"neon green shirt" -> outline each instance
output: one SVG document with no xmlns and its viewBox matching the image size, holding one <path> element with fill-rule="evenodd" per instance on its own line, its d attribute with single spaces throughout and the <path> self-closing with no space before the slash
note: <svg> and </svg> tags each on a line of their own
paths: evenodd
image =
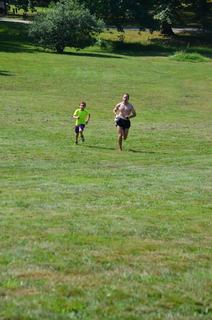
<svg viewBox="0 0 212 320">
<path fill-rule="evenodd" d="M 84 124 L 85 126 L 86 122 L 86 121 L 89 115 L 89 111 L 86 109 L 82 110 L 79 108 L 75 110 L 74 115 L 74 116 L 78 116 L 79 118 L 80 119 L 76 119 L 76 125 Z"/>
</svg>

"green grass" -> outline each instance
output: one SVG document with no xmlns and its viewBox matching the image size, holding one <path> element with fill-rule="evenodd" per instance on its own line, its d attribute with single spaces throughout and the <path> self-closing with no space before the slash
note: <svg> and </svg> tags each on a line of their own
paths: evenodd
<svg viewBox="0 0 212 320">
<path fill-rule="evenodd" d="M 29 43 L 23 30 L 15 24 L 0 23 L 1 153 L 0 274 L 0 320 L 99 319 L 127 320 L 154 319 L 211 319 L 211 204 L 210 200 L 211 182 L 211 61 L 194 63 L 170 60 L 169 56 L 174 47 L 167 52 L 165 47 L 150 48 L 143 54 L 142 47 L 130 47 L 129 54 L 125 51 L 112 52 L 102 51 L 98 48 L 91 48 L 78 52 L 67 50 L 65 55 L 43 52 Z M 130 93 L 131 99 L 137 110 L 137 117 L 133 119 L 128 141 L 124 142 L 124 152 L 118 152 L 116 148 L 116 131 L 113 121 L 112 108 L 126 91 Z M 91 112 L 91 121 L 86 130 L 86 143 L 74 146 L 73 122 L 70 117 L 81 99 L 85 100 Z M 201 46 L 201 51 L 210 52 L 210 45 Z M 14 38 L 16 27 L 20 29 Z"/>
<path fill-rule="evenodd" d="M 116 53 L 126 54 L 128 56 L 162 56 L 173 55 L 178 51 L 182 51 L 188 54 L 199 54 L 205 57 L 212 58 L 212 41 L 211 32 L 199 34 L 192 33 L 188 33 L 183 32 L 172 37 L 166 37 L 162 36 L 159 32 L 155 32 L 151 33 L 139 31 L 127 30 L 123 33 L 118 32 L 114 30 L 109 29 L 99 36 L 98 42 L 102 43 L 102 47 L 111 52 Z"/>
</svg>

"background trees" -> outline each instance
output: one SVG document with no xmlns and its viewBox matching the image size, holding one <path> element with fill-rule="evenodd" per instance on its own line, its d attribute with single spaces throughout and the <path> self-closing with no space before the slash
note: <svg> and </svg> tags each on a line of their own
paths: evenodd
<svg viewBox="0 0 212 320">
<path fill-rule="evenodd" d="M 25 13 L 26 12 L 30 10 L 32 10 L 33 11 L 35 6 L 37 5 L 37 0 L 14 0 L 9 2 L 14 5 L 15 5 L 17 9 L 23 9 Z"/>
<path fill-rule="evenodd" d="M 160 30 L 162 34 L 172 35 L 173 33 L 172 28 L 175 24 L 180 22 L 184 24 L 182 15 L 185 10 L 189 10 L 191 14 L 193 14 L 198 25 L 206 28 L 208 23 L 207 18 L 210 13 L 209 6 L 209 1 L 205 0 L 160 0 L 155 2 L 154 9 L 155 14 L 154 18 L 159 21 L 160 26 Z"/>
<path fill-rule="evenodd" d="M 206 0 L 191 0 L 191 4 L 197 20 L 203 27 L 207 27 L 208 23 L 208 19 L 212 14 L 211 9 L 212 11 L 212 3 L 208 3 L 210 2 Z"/>
<path fill-rule="evenodd" d="M 118 30 L 122 30 L 124 26 L 128 25 L 129 23 L 138 25 L 144 27 L 149 27 L 154 25 L 154 20 L 151 11 L 153 6 L 154 0 L 106 0 L 108 1 L 102 0 L 78 0 L 87 6 L 91 11 L 93 13 L 104 20 L 107 25 L 116 26 Z"/>
<path fill-rule="evenodd" d="M 172 29 L 173 24 L 177 19 L 179 16 L 179 11 L 181 7 L 182 1 L 178 0 L 158 0 L 160 1 L 155 1 L 154 11 L 155 13 L 154 18 L 159 21 L 160 29 L 161 33 L 167 35 L 173 35 L 174 33 Z"/>
<path fill-rule="evenodd" d="M 173 35 L 173 26 L 186 26 L 188 16 L 192 18 L 196 25 L 208 28 L 209 20 L 212 23 L 212 17 L 209 19 L 210 15 L 212 15 L 212 2 L 209 0 L 115 0 L 77 0 L 74 2 L 77 2 L 85 7 L 90 11 L 92 15 L 94 14 L 99 18 L 105 21 L 105 24 L 109 26 L 115 26 L 118 30 L 122 31 L 124 26 L 131 25 L 135 25 L 140 28 L 159 29 L 162 34 Z M 30 10 L 33 11 L 36 6 L 47 6 L 51 3 L 61 4 L 64 0 L 9 0 L 9 3 L 14 4 L 18 9 L 22 9 L 26 12 Z"/>
<path fill-rule="evenodd" d="M 205 0 L 115 0 L 117 1 L 111 0 L 106 1 L 104 0 L 78 0 L 90 9 L 90 11 L 103 19 L 107 25 L 111 25 L 115 26 L 120 30 L 122 30 L 124 25 L 135 24 L 140 27 L 154 29 L 159 28 L 162 34 L 173 35 L 172 27 L 180 23 L 185 24 L 185 20 L 184 12 L 188 9 L 193 16 L 197 23 L 205 27 L 207 26 L 207 17 L 210 13 L 209 6 L 209 1 Z"/>
</svg>

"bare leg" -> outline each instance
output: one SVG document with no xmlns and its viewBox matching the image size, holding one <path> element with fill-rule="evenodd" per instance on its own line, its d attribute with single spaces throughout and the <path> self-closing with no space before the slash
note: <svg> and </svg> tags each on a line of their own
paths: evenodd
<svg viewBox="0 0 212 320">
<path fill-rule="evenodd" d="M 128 136 L 129 130 L 130 129 L 124 129 L 124 140 L 126 140 Z"/>
<path fill-rule="evenodd" d="M 80 136 L 83 143 L 85 141 L 83 133 L 83 131 L 80 131 Z"/>
<path fill-rule="evenodd" d="M 79 133 L 76 133 L 76 139 L 75 143 L 78 144 L 78 141 Z"/>
<path fill-rule="evenodd" d="M 118 126 L 117 129 L 118 127 L 118 145 L 120 150 L 122 150 L 122 141 L 124 136 L 124 132 L 123 128 L 122 128 Z"/>
</svg>

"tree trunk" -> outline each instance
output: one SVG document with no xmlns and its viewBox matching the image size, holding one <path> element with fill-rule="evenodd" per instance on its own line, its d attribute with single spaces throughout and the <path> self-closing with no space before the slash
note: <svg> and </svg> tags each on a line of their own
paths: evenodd
<svg viewBox="0 0 212 320">
<path fill-rule="evenodd" d="M 5 0 L 3 0 L 4 6 L 4 13 L 6 16 L 7 12 L 7 1 Z"/>
<path fill-rule="evenodd" d="M 57 43 L 55 47 L 56 47 L 56 52 L 60 54 L 62 54 L 64 51 L 65 46 L 63 44 Z"/>
<path fill-rule="evenodd" d="M 170 24 L 166 21 L 162 22 L 161 25 L 160 30 L 161 34 L 166 35 L 173 36 L 174 34 L 174 32 L 173 32 L 171 24 Z"/>
</svg>

